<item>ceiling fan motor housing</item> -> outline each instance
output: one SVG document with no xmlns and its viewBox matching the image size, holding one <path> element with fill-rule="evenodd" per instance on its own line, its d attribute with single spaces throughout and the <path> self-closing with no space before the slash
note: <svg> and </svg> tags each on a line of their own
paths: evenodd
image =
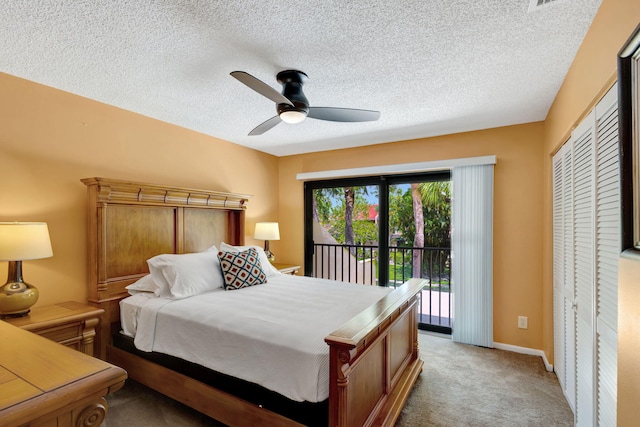
<svg viewBox="0 0 640 427">
<path fill-rule="evenodd" d="M 287 70 L 277 73 L 277 81 L 283 85 L 282 95 L 292 102 L 293 106 L 283 103 L 277 104 L 277 111 L 278 115 L 286 111 L 296 111 L 301 112 L 307 115 L 309 111 L 309 103 L 303 92 L 302 87 L 304 83 L 308 78 L 306 74 L 297 70 Z"/>
</svg>

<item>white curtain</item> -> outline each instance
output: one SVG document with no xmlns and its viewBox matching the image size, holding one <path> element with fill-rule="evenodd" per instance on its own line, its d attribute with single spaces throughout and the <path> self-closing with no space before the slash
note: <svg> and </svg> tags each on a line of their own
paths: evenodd
<svg viewBox="0 0 640 427">
<path fill-rule="evenodd" d="M 452 171 L 453 194 L 452 201 L 452 273 L 453 327 L 452 337 L 453 341 L 493 348 L 493 320 L 492 297 L 493 277 L 492 266 L 493 244 L 493 205 L 494 165 L 480 165 L 474 166 L 454 167 Z"/>
</svg>

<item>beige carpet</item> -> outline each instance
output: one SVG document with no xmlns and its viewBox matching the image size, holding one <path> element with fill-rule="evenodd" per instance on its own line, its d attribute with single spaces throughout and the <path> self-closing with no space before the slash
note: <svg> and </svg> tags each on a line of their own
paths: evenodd
<svg viewBox="0 0 640 427">
<path fill-rule="evenodd" d="M 420 333 L 419 337 L 421 356 L 426 365 L 396 425 L 400 427 L 447 426 L 573 426 L 573 415 L 562 393 L 555 374 L 547 372 L 540 357 L 524 355 L 505 351 L 488 349 L 454 343 L 448 338 Z M 135 382 L 128 381 L 124 388 L 108 397 L 109 411 L 103 427 L 134 426 L 138 427 L 183 426 L 222 426 L 213 420 Z"/>
<path fill-rule="evenodd" d="M 540 357 L 455 343 L 447 339 L 420 333 L 420 351 L 425 367 L 396 425 L 400 427 L 435 426 L 573 426 L 573 414 L 563 395 L 555 374 L 545 370 L 544 363 Z"/>
</svg>

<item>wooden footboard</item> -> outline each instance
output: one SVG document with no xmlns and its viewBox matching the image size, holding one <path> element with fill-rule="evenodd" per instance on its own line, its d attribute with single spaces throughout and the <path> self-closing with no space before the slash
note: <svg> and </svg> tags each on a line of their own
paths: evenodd
<svg viewBox="0 0 640 427">
<path fill-rule="evenodd" d="M 379 302 L 361 313 L 325 339 L 330 347 L 330 383 L 329 426 L 393 426 L 399 415 L 411 389 L 422 370 L 423 363 L 418 356 L 417 323 L 417 307 L 418 295 L 425 284 L 425 280 L 411 279 Z"/>
</svg>

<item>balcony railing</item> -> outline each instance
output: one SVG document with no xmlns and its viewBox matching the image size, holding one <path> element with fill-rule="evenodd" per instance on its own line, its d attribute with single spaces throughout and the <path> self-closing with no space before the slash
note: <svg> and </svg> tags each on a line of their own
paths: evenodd
<svg viewBox="0 0 640 427">
<path fill-rule="evenodd" d="M 324 244 L 315 243 L 313 270 L 315 277 L 369 285 L 383 285 L 395 287 L 414 277 L 429 280 L 422 293 L 419 315 L 419 322 L 435 330 L 447 333 L 451 333 L 451 313 L 450 282 L 451 250 L 446 248 L 389 247 L 389 261 L 381 264 L 378 259 L 378 246 L 368 245 Z M 388 266 L 388 283 L 378 283 L 378 264 Z"/>
</svg>

